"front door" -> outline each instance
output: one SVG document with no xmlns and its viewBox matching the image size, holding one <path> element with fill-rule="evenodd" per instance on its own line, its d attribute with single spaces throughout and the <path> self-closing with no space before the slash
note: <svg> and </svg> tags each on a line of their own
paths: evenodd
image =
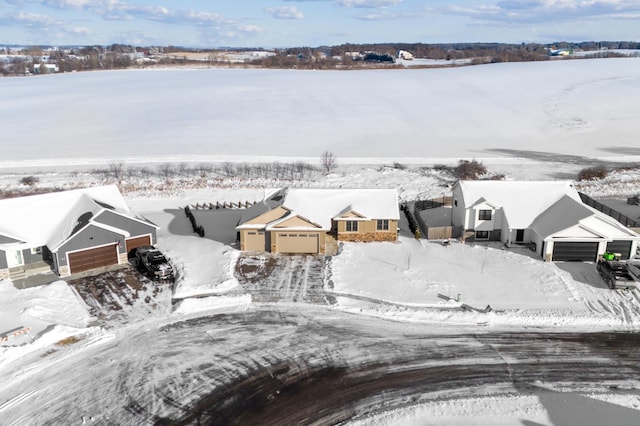
<svg viewBox="0 0 640 426">
<path fill-rule="evenodd" d="M 23 259 L 22 252 L 21 250 L 17 250 L 15 251 L 6 251 L 7 265 L 10 268 L 23 265 L 24 263 Z"/>
<path fill-rule="evenodd" d="M 523 242 L 524 240 L 524 229 L 518 229 L 516 232 L 516 242 Z"/>
</svg>

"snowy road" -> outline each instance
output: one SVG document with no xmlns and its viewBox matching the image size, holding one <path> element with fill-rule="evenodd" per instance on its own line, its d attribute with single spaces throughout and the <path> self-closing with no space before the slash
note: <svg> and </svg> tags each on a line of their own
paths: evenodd
<svg viewBox="0 0 640 426">
<path fill-rule="evenodd" d="M 93 419 L 100 424 L 208 424 L 283 424 L 309 423 L 324 424 L 367 417 L 381 411 L 410 406 L 437 399 L 475 395 L 536 394 L 550 391 L 541 387 L 559 384 L 570 390 L 587 386 L 606 391 L 619 383 L 637 382 L 640 375 L 640 335 L 631 333 L 553 334 L 532 333 L 458 334 L 430 326 L 401 323 L 345 313 L 329 308 L 304 304 L 283 306 L 269 304 L 244 312 L 159 323 L 153 321 L 75 343 L 52 352 L 33 353 L 30 360 L 20 360 L 25 369 L 0 372 L 0 381 L 11 384 L 0 391 L 0 415 L 5 425 L 79 423 Z M 638 411 L 616 406 L 618 410 Z"/>
</svg>

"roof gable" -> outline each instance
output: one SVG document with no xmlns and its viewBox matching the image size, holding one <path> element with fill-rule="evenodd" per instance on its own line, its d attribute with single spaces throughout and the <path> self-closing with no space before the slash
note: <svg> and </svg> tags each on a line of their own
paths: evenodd
<svg viewBox="0 0 640 426">
<path fill-rule="evenodd" d="M 483 197 L 482 197 L 476 201 L 471 207 L 477 209 L 484 208 L 482 207 L 487 207 L 491 209 L 496 210 L 500 209 L 500 206 L 494 203 L 492 203 L 488 201 Z"/>
<path fill-rule="evenodd" d="M 254 225 L 256 224 L 265 225 L 269 223 L 282 218 L 290 214 L 289 210 L 279 205 L 278 207 L 263 213 L 256 217 L 245 222 L 245 224 L 249 224 Z"/>
<path fill-rule="evenodd" d="M 347 212 L 341 213 L 339 216 L 335 217 L 339 219 L 343 218 L 347 219 L 356 218 L 362 219 L 366 218 L 365 216 L 357 212 L 352 210 L 345 211 Z"/>
<path fill-rule="evenodd" d="M 559 231 L 544 238 L 565 239 L 577 238 L 584 239 L 606 239 L 606 236 L 591 229 L 579 223 Z"/>
<path fill-rule="evenodd" d="M 135 216 L 128 214 L 109 208 L 105 208 L 93 217 L 93 222 L 98 222 L 105 225 L 109 225 L 105 219 L 108 214 L 112 214 L 126 219 L 130 221 L 136 222 L 159 229 L 159 226 L 150 221 L 143 217 L 139 216 Z"/>
<path fill-rule="evenodd" d="M 271 224 L 267 229 L 271 230 L 282 229 L 323 229 L 320 225 L 312 222 L 305 218 L 298 215 L 294 215 L 289 217 L 284 218 Z"/>
<path fill-rule="evenodd" d="M 55 246 L 48 246 L 52 252 L 57 252 L 60 248 L 64 246 L 75 238 L 81 237 L 84 231 L 93 228 L 100 228 L 114 234 L 123 236 L 123 237 L 127 238 L 131 235 L 128 231 L 124 230 L 100 223 L 91 221 L 78 229 L 72 234 L 67 238 L 61 241 Z"/>
</svg>

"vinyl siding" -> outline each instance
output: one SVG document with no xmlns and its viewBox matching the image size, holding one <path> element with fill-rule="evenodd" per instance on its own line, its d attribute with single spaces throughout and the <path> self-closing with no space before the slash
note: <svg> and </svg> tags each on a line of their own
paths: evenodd
<svg viewBox="0 0 640 426">
<path fill-rule="evenodd" d="M 73 236 L 70 240 L 57 249 L 58 257 L 58 267 L 67 265 L 66 252 L 80 250 L 99 246 L 111 243 L 118 242 L 119 244 L 119 252 L 124 254 L 125 246 L 125 238 L 124 236 L 108 230 L 100 228 L 94 225 L 90 225 L 85 228 Z"/>
<path fill-rule="evenodd" d="M 8 265 L 7 266 L 6 256 L 5 252 L 2 250 L 0 250 L 0 269 L 6 269 Z"/>
<path fill-rule="evenodd" d="M 156 227 L 142 222 L 113 212 L 108 210 L 104 210 L 92 220 L 120 229 L 125 230 L 130 233 L 130 237 L 132 237 L 151 234 L 152 239 L 151 244 L 156 244 Z"/>
<path fill-rule="evenodd" d="M 26 249 L 22 250 L 23 260 L 25 265 L 26 265 L 38 262 L 43 260 L 43 256 L 42 253 L 44 252 L 44 248 L 42 248 L 42 250 L 41 254 L 34 254 L 31 253 L 31 249 Z"/>
</svg>

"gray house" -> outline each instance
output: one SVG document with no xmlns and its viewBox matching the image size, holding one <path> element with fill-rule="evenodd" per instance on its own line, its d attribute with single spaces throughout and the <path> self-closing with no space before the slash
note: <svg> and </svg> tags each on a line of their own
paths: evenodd
<svg viewBox="0 0 640 426">
<path fill-rule="evenodd" d="M 144 218 L 137 216 L 130 211 L 116 186 L 112 185 L 31 196 L 0 200 L 0 279 L 24 276 L 27 272 L 51 270 L 60 276 L 64 276 L 100 267 L 127 262 L 127 254 L 136 247 L 156 244 L 157 226 Z"/>
</svg>

